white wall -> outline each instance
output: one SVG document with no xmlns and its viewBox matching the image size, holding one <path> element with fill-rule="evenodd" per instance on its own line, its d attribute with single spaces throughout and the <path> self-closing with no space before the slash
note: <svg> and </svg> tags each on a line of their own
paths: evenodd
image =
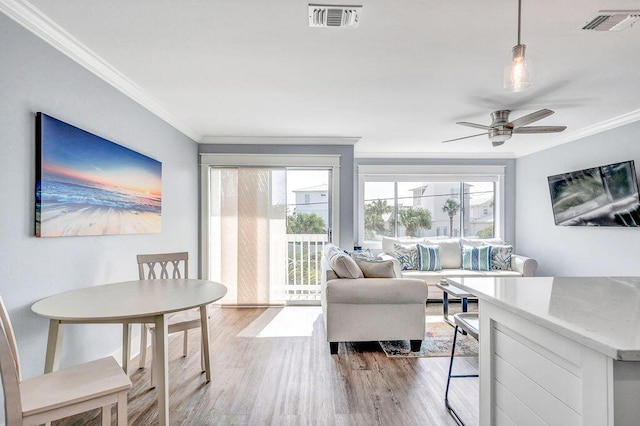
<svg viewBox="0 0 640 426">
<path fill-rule="evenodd" d="M 594 276 L 613 275 L 617 276 L 640 275 L 640 228 L 624 228 L 564 227 L 555 225 L 552 212 L 547 177 L 551 175 L 628 160 L 635 160 L 636 170 L 640 165 L 640 121 L 628 125 L 520 158 L 516 160 L 516 233 L 518 244 L 518 253 L 536 258 L 540 264 L 536 276 Z"/>
<path fill-rule="evenodd" d="M 186 250 L 191 254 L 191 269 L 197 272 L 198 244 L 198 173 L 196 144 L 106 83 L 93 75 L 5 16 L 0 13 L 0 185 L 2 201 L 0 211 L 0 291 L 11 316 L 16 333 L 25 379 L 43 372 L 48 322 L 32 313 L 29 307 L 36 301 L 49 295 L 76 288 L 137 278 L 136 253 Z M 41 111 L 163 162 L 162 232 L 157 234 L 54 238 L 34 238 L 35 114 Z M 61 362 L 62 367 L 112 353 L 121 346 L 121 328 L 113 325 L 67 327 Z M 0 411 L 0 424 L 4 417 Z"/>
</svg>

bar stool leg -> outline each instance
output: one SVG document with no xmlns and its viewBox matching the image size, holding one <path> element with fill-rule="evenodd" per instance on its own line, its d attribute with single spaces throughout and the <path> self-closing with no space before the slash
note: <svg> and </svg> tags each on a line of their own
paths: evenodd
<svg viewBox="0 0 640 426">
<path fill-rule="evenodd" d="M 454 330 L 454 334 L 451 353 L 450 362 L 448 373 L 448 377 L 447 382 L 445 393 L 445 405 L 447 409 L 451 410 L 448 399 L 448 393 L 450 385 L 451 376 L 455 350 L 458 332 L 458 326 L 456 325 Z"/>
</svg>

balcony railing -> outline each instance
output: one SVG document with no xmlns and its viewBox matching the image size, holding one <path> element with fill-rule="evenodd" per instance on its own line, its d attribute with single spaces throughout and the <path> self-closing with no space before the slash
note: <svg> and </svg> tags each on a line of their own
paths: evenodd
<svg viewBox="0 0 640 426">
<path fill-rule="evenodd" d="M 285 286 L 285 300 L 290 301 L 313 301 L 320 300 L 321 280 L 321 259 L 325 244 L 329 241 L 326 234 L 287 234 L 288 254 L 288 267 L 287 282 Z"/>
</svg>

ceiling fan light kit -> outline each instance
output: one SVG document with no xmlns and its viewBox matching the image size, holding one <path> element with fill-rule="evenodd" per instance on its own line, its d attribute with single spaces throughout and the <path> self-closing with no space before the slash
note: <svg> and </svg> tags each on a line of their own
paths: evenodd
<svg viewBox="0 0 640 426">
<path fill-rule="evenodd" d="M 526 45 L 521 43 L 521 0 L 518 0 L 518 29 L 517 44 L 512 49 L 509 56 L 509 60 L 504 71 L 504 89 L 511 92 L 521 92 L 531 87 L 533 80 L 533 65 L 525 56 Z"/>
</svg>

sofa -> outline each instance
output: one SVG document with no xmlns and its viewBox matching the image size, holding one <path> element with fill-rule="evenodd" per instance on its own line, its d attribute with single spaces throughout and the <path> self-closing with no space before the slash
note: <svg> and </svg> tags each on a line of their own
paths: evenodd
<svg viewBox="0 0 640 426">
<path fill-rule="evenodd" d="M 513 247 L 498 238 L 486 239 L 454 238 L 439 239 L 423 238 L 399 238 L 382 237 L 382 252 L 377 256 L 381 260 L 392 260 L 397 275 L 406 278 L 415 278 L 427 281 L 429 289 L 429 300 L 442 300 L 443 291 L 434 286 L 444 278 L 455 278 L 475 276 L 494 277 L 524 277 L 533 276 L 538 266 L 538 262 L 534 259 L 513 253 Z M 424 261 L 420 265 L 420 258 L 413 259 L 413 248 L 417 249 L 419 244 L 421 247 Z M 480 260 L 473 263 L 474 252 L 479 253 L 477 257 L 490 256 L 484 263 Z M 429 260 L 438 257 L 439 264 L 424 266 Z"/>
<path fill-rule="evenodd" d="M 321 262 L 322 274 L 321 304 L 327 339 L 331 354 L 338 354 L 338 342 L 393 340 L 409 340 L 412 350 L 418 351 L 425 335 L 425 313 L 428 290 L 426 282 L 421 279 L 397 277 L 394 263 L 387 261 L 367 261 L 357 260 L 333 244 L 326 244 Z M 360 262 L 363 269 L 355 262 Z"/>
</svg>

